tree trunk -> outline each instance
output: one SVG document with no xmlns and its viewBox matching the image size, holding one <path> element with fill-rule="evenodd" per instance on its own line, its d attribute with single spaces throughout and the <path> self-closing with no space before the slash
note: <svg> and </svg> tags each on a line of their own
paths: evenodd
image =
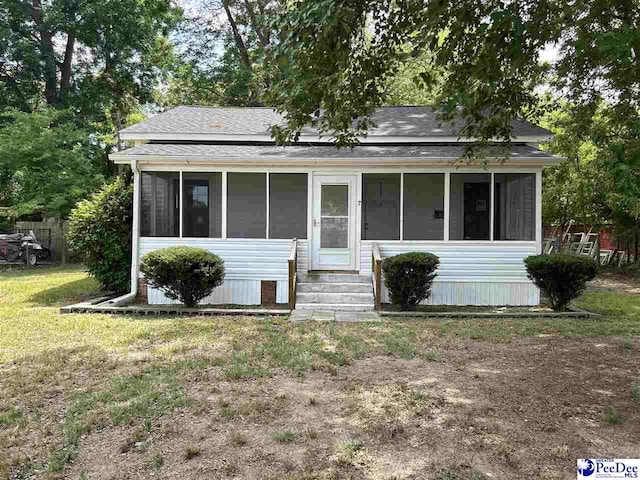
<svg viewBox="0 0 640 480">
<path fill-rule="evenodd" d="M 37 27 L 40 37 L 40 54 L 45 66 L 45 97 L 48 105 L 57 105 L 58 101 L 57 88 L 57 66 L 53 44 L 53 33 L 47 30 L 46 26 L 42 21 L 42 5 L 41 0 L 33 0 L 31 12 L 33 20 Z"/>
<path fill-rule="evenodd" d="M 62 100 L 65 100 L 71 87 L 72 73 L 72 62 L 75 44 L 75 34 L 71 31 L 68 35 L 65 49 L 65 53 L 63 61 L 60 65 L 61 73 L 60 95 Z"/>
<path fill-rule="evenodd" d="M 237 25 L 230 9 L 227 1 L 226 0 L 223 2 L 223 6 L 233 33 L 234 40 L 239 51 L 243 62 L 249 71 L 252 71 L 252 68 L 247 48 L 242 37 L 239 32 Z"/>
</svg>

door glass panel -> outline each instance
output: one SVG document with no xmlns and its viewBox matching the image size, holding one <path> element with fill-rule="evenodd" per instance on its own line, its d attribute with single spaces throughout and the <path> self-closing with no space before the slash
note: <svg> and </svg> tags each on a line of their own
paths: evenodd
<svg viewBox="0 0 640 480">
<path fill-rule="evenodd" d="M 320 248 L 348 248 L 349 244 L 349 224 L 348 209 L 349 185 L 321 185 L 321 225 Z"/>
<path fill-rule="evenodd" d="M 322 217 L 321 222 L 321 248 L 348 248 L 348 217 Z"/>
<path fill-rule="evenodd" d="M 321 185 L 321 216 L 348 216 L 348 195 L 349 185 Z"/>
</svg>

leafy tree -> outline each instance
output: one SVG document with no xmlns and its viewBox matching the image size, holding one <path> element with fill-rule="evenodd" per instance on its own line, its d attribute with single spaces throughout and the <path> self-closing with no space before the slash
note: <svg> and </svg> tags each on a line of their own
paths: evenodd
<svg viewBox="0 0 640 480">
<path fill-rule="evenodd" d="M 39 0 L 0 0 L 0 91 L 6 94 L 0 97 L 1 106 L 13 106 L 27 111 L 40 105 L 43 100 L 50 106 L 75 107 L 85 115 L 98 115 L 107 107 L 117 105 L 119 110 L 125 108 L 131 97 L 144 101 L 150 97 L 157 71 L 153 62 L 162 56 L 154 56 L 157 49 L 166 44 L 159 37 L 168 33 L 178 20 L 180 11 L 172 7 L 169 0 L 114 0 L 107 2 L 97 2 L 90 0 L 53 0 L 46 2 Z"/>
<path fill-rule="evenodd" d="M 130 288 L 131 234 L 133 194 L 132 184 L 123 177 L 117 177 L 113 182 L 105 186 L 90 198 L 79 203 L 70 216 L 68 238 L 72 249 L 83 256 L 90 274 L 98 280 L 107 292 L 124 292 Z"/>
<path fill-rule="evenodd" d="M 614 180 L 602 162 L 600 150 L 595 142 L 607 129 L 607 125 L 603 122 L 602 115 L 597 113 L 591 124 L 591 128 L 584 128 L 586 121 L 579 120 L 580 112 L 565 103 L 549 113 L 543 120 L 542 125 L 554 132 L 554 139 L 543 147 L 556 154 L 567 158 L 559 165 L 546 168 L 543 173 L 543 218 L 546 223 L 558 223 L 563 231 L 570 221 L 586 225 L 601 225 L 611 219 L 612 211 L 607 192 L 611 190 Z"/>
<path fill-rule="evenodd" d="M 78 200 L 85 198 L 104 182 L 104 173 L 99 165 L 100 153 L 95 145 L 89 144 L 89 133 L 75 124 L 66 111 L 44 108 L 32 114 L 11 110 L 0 116 L 0 163 L 2 170 L 0 177 L 3 187 L 2 201 L 5 206 L 10 206 L 16 216 L 37 212 L 50 216 L 66 216 Z"/>
<path fill-rule="evenodd" d="M 269 98 L 287 118 L 286 128 L 274 130 L 279 142 L 295 138 L 318 109 L 323 113 L 315 122 L 326 133 L 337 133 L 340 144 L 352 144 L 357 134 L 365 132 L 371 123 L 365 118 L 386 101 L 388 80 L 395 75 L 407 55 L 427 55 L 430 63 L 415 75 L 425 90 L 436 91 L 436 98 L 444 119 L 455 115 L 459 106 L 464 108 L 466 122 L 461 135 L 487 141 L 495 137 L 509 140 L 512 120 L 517 116 L 535 120 L 540 113 L 536 86 L 550 80 L 549 73 L 554 73 L 557 90 L 567 89 L 573 103 L 593 105 L 604 93 L 615 102 L 614 112 L 627 112 L 626 119 L 637 118 L 639 56 L 634 53 L 638 39 L 640 9 L 637 0 L 566 2 L 542 2 L 535 0 L 508 3 L 502 0 L 438 2 L 374 0 L 354 2 L 297 0 L 287 3 L 279 25 L 282 41 L 275 45 L 270 60 L 275 75 Z M 551 70 L 539 61 L 540 53 L 549 44 L 558 46 L 558 58 Z"/>
<path fill-rule="evenodd" d="M 186 20 L 181 24 L 177 38 L 178 48 L 181 54 L 165 96 L 160 96 L 160 102 L 167 105 L 188 104 L 196 100 L 198 104 L 215 105 L 259 106 L 264 103 L 263 95 L 269 87 L 269 80 L 264 68 L 265 55 L 272 45 L 277 32 L 274 28 L 273 22 L 280 8 L 280 3 L 272 0 L 195 0 L 185 14 Z M 198 88 L 206 85 L 204 89 Z"/>
</svg>

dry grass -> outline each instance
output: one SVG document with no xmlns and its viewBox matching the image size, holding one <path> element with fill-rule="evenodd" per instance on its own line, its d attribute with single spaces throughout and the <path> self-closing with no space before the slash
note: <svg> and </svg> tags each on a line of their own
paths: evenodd
<svg viewBox="0 0 640 480">
<path fill-rule="evenodd" d="M 474 451 L 486 434 L 512 439 L 513 419 L 501 411 L 483 411 L 479 406 L 485 384 L 502 391 L 510 384 L 497 383 L 499 365 L 481 366 L 464 350 L 490 343 L 507 347 L 523 336 L 552 335 L 617 335 L 615 355 L 634 358 L 633 338 L 640 333 L 640 301 L 588 293 L 581 301 L 592 308 L 606 302 L 605 320 L 494 320 L 396 321 L 371 324 L 291 323 L 284 319 L 225 318 L 193 319 L 59 314 L 59 306 L 100 294 L 97 285 L 79 268 L 54 268 L 0 273 L 0 477 L 31 478 L 107 478 L 96 467 L 114 468 L 101 456 L 103 451 L 115 453 L 142 478 L 158 471 L 166 478 L 185 478 L 181 465 L 208 465 L 203 478 L 241 477 L 246 478 L 402 478 L 423 470 L 470 479 L 478 472 L 465 470 L 464 461 L 449 457 L 426 464 L 421 452 L 433 450 L 438 442 L 458 443 Z M 498 472 L 513 475 L 524 447 L 513 440 L 509 444 L 492 443 L 492 455 L 505 461 Z M 607 435 L 633 424 L 633 415 L 615 394 L 610 401 L 616 417 L 629 419 L 622 424 L 606 419 Z M 558 449 L 546 448 L 549 463 L 557 466 L 568 462 L 561 447 L 579 451 L 569 440 L 558 438 Z M 637 379 L 631 378 L 619 397 L 635 404 Z M 370 363 L 383 366 L 383 371 L 365 369 Z M 537 472 L 540 479 L 555 470 Z M 256 466 L 254 472 L 246 469 L 247 462 Z M 441 380 L 429 380 L 438 371 Z M 220 452 L 213 461 L 208 453 Z"/>
</svg>

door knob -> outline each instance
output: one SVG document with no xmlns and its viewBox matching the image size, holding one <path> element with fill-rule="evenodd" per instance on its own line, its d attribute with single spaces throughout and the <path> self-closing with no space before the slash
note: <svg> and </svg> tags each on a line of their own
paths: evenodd
<svg viewBox="0 0 640 480">
<path fill-rule="evenodd" d="M 313 225 L 315 228 L 318 224 L 318 223 L 317 219 L 314 219 L 313 221 Z"/>
</svg>

